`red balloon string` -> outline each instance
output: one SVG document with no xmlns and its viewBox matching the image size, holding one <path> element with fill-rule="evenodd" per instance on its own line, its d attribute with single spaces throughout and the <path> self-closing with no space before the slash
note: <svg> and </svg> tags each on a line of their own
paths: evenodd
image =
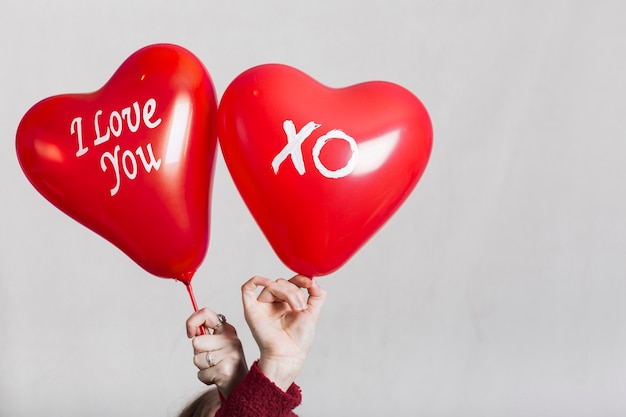
<svg viewBox="0 0 626 417">
<path fill-rule="evenodd" d="M 183 273 L 174 279 L 181 282 L 185 285 L 191 300 L 194 311 L 198 311 L 198 308 L 193 290 L 191 283 L 195 271 L 189 271 L 191 272 Z M 207 333 L 203 325 L 200 329 L 201 334 L 204 335 Z"/>
<path fill-rule="evenodd" d="M 190 282 L 186 283 L 185 284 L 185 285 L 189 294 L 194 310 L 194 311 L 198 311 L 198 309 L 197 305 L 192 286 Z M 206 334 L 206 331 L 203 325 L 202 327 L 201 325 L 200 330 L 201 334 L 204 335 Z"/>
<path fill-rule="evenodd" d="M 197 303 L 195 298 L 192 286 L 189 282 L 188 284 L 185 284 L 191 300 L 194 311 L 198 311 Z"/>
</svg>

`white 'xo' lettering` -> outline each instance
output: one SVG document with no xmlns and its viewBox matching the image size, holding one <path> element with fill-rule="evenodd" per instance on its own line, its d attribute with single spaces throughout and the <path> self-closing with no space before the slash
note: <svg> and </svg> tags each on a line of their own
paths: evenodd
<svg viewBox="0 0 626 417">
<path fill-rule="evenodd" d="M 354 139 L 341 130 L 333 129 L 324 135 L 318 138 L 313 148 L 312 153 L 314 163 L 317 169 L 324 177 L 336 179 L 344 177 L 350 174 L 354 169 L 358 163 L 359 157 L 359 149 Z M 277 175 L 280 166 L 284 160 L 290 157 L 298 173 L 302 175 L 306 172 L 302 152 L 301 145 L 311 134 L 311 133 L 322 125 L 312 121 L 308 123 L 297 133 L 293 120 L 285 120 L 283 124 L 283 129 L 287 137 L 287 143 L 283 149 L 276 155 L 272 162 L 272 168 Z M 349 145 L 352 154 L 345 166 L 336 170 L 329 170 L 322 162 L 319 157 L 322 149 L 326 143 L 333 139 L 345 140 Z"/>
</svg>

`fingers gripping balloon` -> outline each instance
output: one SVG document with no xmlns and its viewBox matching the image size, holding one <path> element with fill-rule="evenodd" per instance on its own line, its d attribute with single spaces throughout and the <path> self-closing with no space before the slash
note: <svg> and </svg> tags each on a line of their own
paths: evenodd
<svg viewBox="0 0 626 417">
<path fill-rule="evenodd" d="M 50 97 L 34 105 L 21 120 L 16 137 L 16 150 L 21 167 L 32 185 L 49 201 L 68 215 L 114 244 L 147 271 L 157 276 L 179 280 L 186 285 L 195 304 L 190 286 L 193 275 L 205 256 L 208 246 L 210 196 L 216 145 L 216 98 L 211 78 L 202 63 L 188 51 L 175 45 L 159 44 L 143 48 L 128 58 L 102 88 L 89 94 L 69 94 Z"/>
<path fill-rule="evenodd" d="M 432 148 L 432 126 L 426 109 L 414 95 L 400 86 L 386 82 L 368 82 L 341 89 L 327 88 L 298 70 L 283 65 L 269 64 L 249 69 L 235 79 L 227 88 L 220 103 L 218 119 L 220 146 L 232 178 L 253 216 L 280 259 L 293 271 L 308 276 L 326 275 L 338 269 L 373 235 L 402 204 L 416 185 L 426 166 Z"/>
</svg>

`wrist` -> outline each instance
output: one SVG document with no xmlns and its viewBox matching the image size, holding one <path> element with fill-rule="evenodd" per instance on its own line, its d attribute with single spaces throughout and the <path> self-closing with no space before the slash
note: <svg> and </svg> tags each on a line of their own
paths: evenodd
<svg viewBox="0 0 626 417">
<path fill-rule="evenodd" d="M 257 365 L 264 375 L 283 391 L 286 392 L 295 381 L 303 365 L 303 361 L 299 359 L 283 357 L 267 357 L 262 354 L 257 363 Z"/>
<path fill-rule="evenodd" d="M 231 366 L 233 367 L 227 366 L 224 371 L 225 376 L 219 380 L 214 382 L 220 392 L 226 399 L 234 390 L 245 378 L 248 372 L 248 368 L 246 364 L 245 359 L 242 359 L 235 364 Z"/>
</svg>

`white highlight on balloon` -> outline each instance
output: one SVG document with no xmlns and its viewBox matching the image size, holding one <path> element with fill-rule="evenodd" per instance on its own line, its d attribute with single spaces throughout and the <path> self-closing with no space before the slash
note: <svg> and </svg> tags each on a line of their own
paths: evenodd
<svg viewBox="0 0 626 417">
<path fill-rule="evenodd" d="M 360 153 L 359 163 L 351 174 L 356 175 L 361 175 L 373 172 L 380 168 L 387 160 L 389 158 L 396 147 L 400 139 L 401 131 L 398 129 L 372 139 L 363 141 L 359 143 Z"/>
<path fill-rule="evenodd" d="M 182 156 L 185 144 L 186 144 L 185 140 L 191 122 L 190 113 L 191 104 L 189 98 L 181 98 L 175 103 L 167 142 L 167 148 L 165 156 L 165 164 L 173 164 L 179 162 Z"/>
</svg>

